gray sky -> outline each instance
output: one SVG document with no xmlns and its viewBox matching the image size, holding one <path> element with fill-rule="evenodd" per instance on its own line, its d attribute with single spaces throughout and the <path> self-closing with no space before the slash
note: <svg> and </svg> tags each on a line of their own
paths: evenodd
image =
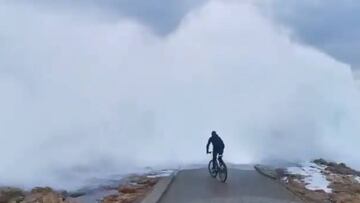
<svg viewBox="0 0 360 203">
<path fill-rule="evenodd" d="M 136 20 L 152 28 L 152 30 L 161 35 L 166 35 L 176 28 L 181 19 L 190 11 L 201 5 L 208 0 L 36 0 L 32 1 L 24 0 L 4 0 L 12 3 L 15 2 L 26 3 L 32 6 L 52 8 L 51 12 L 55 10 L 65 11 L 63 10 L 78 12 L 105 12 L 107 20 L 118 20 L 125 17 Z M 110 15 L 112 18 L 108 19 Z"/>
<path fill-rule="evenodd" d="M 294 33 L 294 39 L 318 48 L 333 56 L 338 60 L 348 63 L 355 69 L 360 69 L 360 59 L 359 55 L 360 45 L 360 41 L 358 36 L 360 36 L 360 1 L 356 0 L 285 0 L 269 0 L 274 2 L 272 7 L 275 20 L 290 27 Z M 164 36 L 173 31 L 177 26 L 181 20 L 189 11 L 200 6 L 208 0 L 51 0 L 36 0 L 32 1 L 22 0 L 17 0 L 17 2 L 31 2 L 32 5 L 39 6 L 47 6 L 57 10 L 62 9 L 79 10 L 79 12 L 87 11 L 106 12 L 105 18 L 109 18 L 109 12 L 113 18 L 109 20 L 118 20 L 119 18 L 126 17 L 134 19 L 150 27 L 154 32 Z M 14 2 L 14 0 L 6 0 L 4 1 Z"/>
<path fill-rule="evenodd" d="M 350 64 L 355 69 L 360 69 L 360 37 L 360 1 L 356 0 L 300 0 L 276 0 L 274 7 L 276 19 L 292 28 L 296 36 L 296 38 L 306 43 L 319 48 L 339 60 Z"/>
</svg>

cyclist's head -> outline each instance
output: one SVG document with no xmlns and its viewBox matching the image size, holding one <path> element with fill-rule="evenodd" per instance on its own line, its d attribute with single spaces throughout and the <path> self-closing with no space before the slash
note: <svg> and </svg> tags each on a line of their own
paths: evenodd
<svg viewBox="0 0 360 203">
<path fill-rule="evenodd" d="M 216 131 L 212 131 L 211 135 L 213 136 L 217 136 L 217 135 Z"/>
</svg>

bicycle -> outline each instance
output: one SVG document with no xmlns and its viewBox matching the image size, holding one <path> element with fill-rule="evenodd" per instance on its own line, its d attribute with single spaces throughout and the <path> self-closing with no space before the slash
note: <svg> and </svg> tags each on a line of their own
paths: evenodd
<svg viewBox="0 0 360 203">
<path fill-rule="evenodd" d="M 222 159 L 222 155 L 218 155 L 215 163 L 215 167 L 213 167 L 213 160 L 210 160 L 208 165 L 208 169 L 211 177 L 216 178 L 217 174 L 218 175 L 218 179 L 222 182 L 226 182 L 228 174 L 227 171 L 227 167 L 223 160 Z"/>
</svg>

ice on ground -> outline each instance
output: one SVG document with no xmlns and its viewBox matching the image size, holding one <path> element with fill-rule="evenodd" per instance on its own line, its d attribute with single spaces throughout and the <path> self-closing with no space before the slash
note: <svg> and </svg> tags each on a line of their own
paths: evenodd
<svg viewBox="0 0 360 203">
<path fill-rule="evenodd" d="M 305 163 L 298 167 L 288 167 L 286 171 L 290 174 L 297 175 L 301 175 L 305 184 L 305 187 L 310 190 L 322 190 L 326 192 L 326 193 L 330 193 L 332 192 L 331 188 L 328 187 L 330 183 L 326 178 L 326 176 L 321 171 L 325 170 L 325 166 L 321 166 L 314 163 Z"/>
</svg>

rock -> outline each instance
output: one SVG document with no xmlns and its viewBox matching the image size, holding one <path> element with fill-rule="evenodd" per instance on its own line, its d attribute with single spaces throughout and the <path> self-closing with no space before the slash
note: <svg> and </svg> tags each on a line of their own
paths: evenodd
<svg viewBox="0 0 360 203">
<path fill-rule="evenodd" d="M 154 178 L 144 178 L 146 179 L 142 179 L 137 182 L 139 184 L 150 186 L 154 186 L 158 181 L 158 179 Z"/>
<path fill-rule="evenodd" d="M 320 158 L 321 159 L 317 159 L 313 161 L 315 163 L 319 165 L 327 165 L 330 163 L 325 160 Z"/>
<path fill-rule="evenodd" d="M 120 195 L 111 195 L 104 198 L 101 202 L 104 203 L 132 203 L 139 197 L 135 194 L 124 194 Z"/>
<path fill-rule="evenodd" d="M 51 188 L 47 187 L 38 187 L 31 190 L 30 194 L 27 195 L 24 201 L 24 203 L 72 203 L 75 201 L 68 199 L 66 199 L 66 197 L 60 193 L 59 193 L 55 191 Z"/>
<path fill-rule="evenodd" d="M 25 197 L 25 192 L 18 188 L 7 187 L 3 187 L 1 188 L 0 189 L 0 203 L 17 203 L 23 201 Z"/>
<path fill-rule="evenodd" d="M 279 174 L 277 172 L 276 168 L 273 168 L 269 166 L 263 165 L 262 165 L 259 164 L 254 166 L 255 170 L 259 172 L 261 174 L 268 177 L 273 179 L 277 179 L 279 178 Z"/>
<path fill-rule="evenodd" d="M 132 182 L 129 184 L 121 186 L 118 190 L 119 192 L 124 194 L 135 193 L 140 193 L 144 191 L 142 190 L 146 190 L 152 187 L 157 183 L 158 179 L 156 178 L 151 178 L 143 177 L 141 178 L 136 180 L 136 182 Z"/>
<path fill-rule="evenodd" d="M 138 195 L 132 194 L 124 194 L 126 195 L 121 195 L 119 199 L 121 201 L 118 203 L 131 203 L 135 201 L 138 197 Z"/>
<path fill-rule="evenodd" d="M 285 183 L 286 187 L 296 195 L 302 199 L 306 202 L 313 203 L 318 203 L 329 202 L 327 193 L 326 193 L 322 190 L 311 191 L 311 190 L 306 189 L 305 184 L 294 177 L 289 177 L 287 182 Z"/>
<path fill-rule="evenodd" d="M 45 194 L 53 192 L 53 189 L 49 187 L 36 187 L 32 189 L 31 192 L 32 194 L 39 193 Z"/>
<path fill-rule="evenodd" d="M 334 173 L 345 175 L 360 175 L 360 172 L 350 168 L 346 164 L 342 163 L 329 162 L 323 159 L 317 159 L 312 162 L 315 163 L 319 165 L 322 165 L 327 167 L 326 170 L 327 170 Z"/>
<path fill-rule="evenodd" d="M 100 202 L 105 203 L 114 203 L 118 202 L 119 195 L 111 195 L 106 197 Z"/>
<path fill-rule="evenodd" d="M 76 198 L 79 197 L 84 196 L 86 193 L 87 192 L 77 191 L 76 192 L 66 193 L 66 195 L 64 194 L 62 194 L 66 197 Z"/>
<path fill-rule="evenodd" d="M 328 187 L 332 189 L 332 193 L 327 193 L 321 190 L 316 190 L 314 191 L 306 189 L 305 185 L 303 182 L 303 177 L 301 175 L 297 175 L 287 174 L 285 168 L 285 173 L 278 173 L 280 176 L 283 183 L 287 188 L 306 202 L 317 203 L 317 202 L 346 203 L 360 203 L 360 183 L 354 178 L 359 176 L 359 172 L 349 167 L 342 163 L 329 162 L 323 159 L 317 159 L 312 162 L 320 166 L 326 166 L 324 167 L 319 167 L 322 173 L 330 183 Z"/>
<path fill-rule="evenodd" d="M 351 194 L 345 193 L 341 192 L 343 193 L 338 193 L 331 195 L 331 202 L 338 203 L 359 203 L 360 201 L 360 194 Z"/>
<path fill-rule="evenodd" d="M 342 163 L 338 164 L 334 162 L 329 162 L 326 166 L 326 170 L 336 174 L 347 175 L 355 175 L 360 176 L 360 172 L 350 168 L 351 167 L 346 166 L 346 164 Z"/>
<path fill-rule="evenodd" d="M 137 188 L 136 188 L 132 186 L 123 186 L 119 188 L 119 192 L 122 193 L 127 194 L 131 193 L 135 193 L 137 192 Z"/>
<path fill-rule="evenodd" d="M 347 167 L 343 165 L 344 166 L 339 165 L 338 167 L 330 168 L 329 169 L 330 171 L 341 174 L 346 175 L 360 175 L 360 173 L 359 172 Z"/>
<path fill-rule="evenodd" d="M 335 193 L 345 192 L 350 194 L 355 193 L 353 194 L 359 193 L 360 195 L 360 184 L 356 181 L 355 181 L 353 177 L 349 176 L 337 175 L 334 174 L 328 177 L 330 178 L 327 178 L 331 181 L 330 188 L 332 188 Z"/>
<path fill-rule="evenodd" d="M 275 169 L 275 170 L 277 174 L 278 178 L 283 177 L 284 177 L 287 172 L 285 169 L 281 168 L 279 168 Z"/>
<path fill-rule="evenodd" d="M 137 202 L 143 198 L 151 189 L 157 182 L 159 178 L 149 178 L 145 176 L 132 176 L 126 184 L 122 185 L 118 188 L 119 194 L 111 195 L 108 196 L 103 198 L 102 203 L 132 203 Z"/>
</svg>

